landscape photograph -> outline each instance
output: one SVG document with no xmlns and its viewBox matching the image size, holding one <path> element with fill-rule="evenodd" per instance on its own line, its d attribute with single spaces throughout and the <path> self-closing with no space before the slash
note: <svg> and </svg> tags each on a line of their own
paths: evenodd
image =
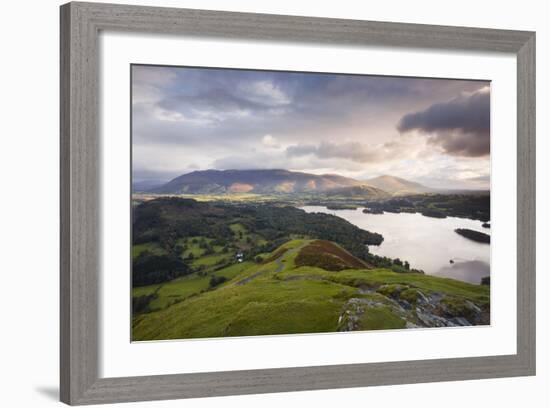
<svg viewBox="0 0 550 408">
<path fill-rule="evenodd" d="M 131 340 L 143 341 L 415 329 L 483 326 L 490 325 L 491 247 L 490 186 L 490 81 L 220 68 L 165 66 L 133 64 L 131 68 L 131 155 L 132 159 L 131 230 Z"/>
</svg>

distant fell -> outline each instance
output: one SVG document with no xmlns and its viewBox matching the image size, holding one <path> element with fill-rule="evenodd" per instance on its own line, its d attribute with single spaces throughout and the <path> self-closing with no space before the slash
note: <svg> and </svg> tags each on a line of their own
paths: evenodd
<svg viewBox="0 0 550 408">
<path fill-rule="evenodd" d="M 172 194 L 219 194 L 242 193 L 274 194 L 313 193 L 322 193 L 354 187 L 366 186 L 364 192 L 369 193 L 367 183 L 340 175 L 328 174 L 319 175 L 302 172 L 298 172 L 281 169 L 268 169 L 266 170 L 212 170 L 196 171 L 182 175 L 163 185 L 150 189 L 151 193 Z M 378 190 L 371 189 L 373 194 Z"/>
</svg>

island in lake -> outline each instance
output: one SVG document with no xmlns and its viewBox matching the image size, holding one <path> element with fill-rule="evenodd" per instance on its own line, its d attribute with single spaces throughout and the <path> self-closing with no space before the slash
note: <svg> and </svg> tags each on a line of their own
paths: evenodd
<svg viewBox="0 0 550 408">
<path fill-rule="evenodd" d="M 483 243 L 490 244 L 490 235 L 478 231 L 462 228 L 457 228 L 459 229 L 455 229 L 455 232 L 460 235 L 473 241 Z"/>
</svg>

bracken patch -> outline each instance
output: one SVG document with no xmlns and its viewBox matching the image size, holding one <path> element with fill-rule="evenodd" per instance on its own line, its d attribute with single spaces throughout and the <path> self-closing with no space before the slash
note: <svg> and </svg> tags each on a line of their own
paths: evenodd
<svg viewBox="0 0 550 408">
<path fill-rule="evenodd" d="M 348 252 L 332 242 L 323 240 L 317 240 L 312 242 L 308 245 L 301 249 L 296 257 L 295 262 L 295 266 L 309 266 L 318 267 L 328 271 L 338 271 L 348 269 L 367 269 L 371 267 L 365 262 L 355 257 Z"/>
</svg>

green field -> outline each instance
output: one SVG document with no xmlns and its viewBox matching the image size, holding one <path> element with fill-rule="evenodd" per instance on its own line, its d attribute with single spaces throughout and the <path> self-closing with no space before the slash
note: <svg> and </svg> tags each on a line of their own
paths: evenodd
<svg viewBox="0 0 550 408">
<path fill-rule="evenodd" d="M 133 246 L 132 249 L 132 258 L 136 258 L 137 257 L 144 252 L 147 251 L 157 255 L 161 255 L 165 254 L 166 251 L 164 250 L 156 243 L 149 242 L 149 243 L 138 244 Z"/>
</svg>

